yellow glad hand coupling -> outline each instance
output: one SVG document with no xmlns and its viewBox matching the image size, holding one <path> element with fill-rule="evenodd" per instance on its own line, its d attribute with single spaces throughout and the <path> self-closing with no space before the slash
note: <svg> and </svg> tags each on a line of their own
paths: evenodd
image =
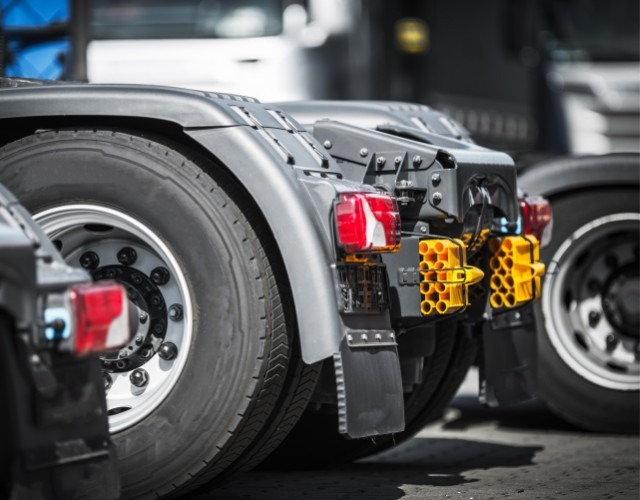
<svg viewBox="0 0 640 500">
<path fill-rule="evenodd" d="M 545 265 L 539 261 L 540 257 L 539 243 L 536 237 L 528 235 L 529 236 L 509 236 L 501 238 L 493 238 L 489 240 L 489 250 L 491 255 L 489 261 L 489 267 L 491 271 L 490 282 L 491 293 L 490 298 L 490 305 L 495 309 L 514 308 L 536 299 L 540 296 L 541 284 L 541 278 L 545 270 Z"/>
<path fill-rule="evenodd" d="M 468 287 L 481 281 L 484 276 L 483 270 L 466 264 L 466 247 L 462 241 L 457 239 L 424 239 L 419 242 L 419 252 L 421 256 L 420 269 L 422 277 L 420 286 L 421 296 L 421 311 L 424 316 L 450 314 L 458 311 L 469 305 Z"/>
</svg>

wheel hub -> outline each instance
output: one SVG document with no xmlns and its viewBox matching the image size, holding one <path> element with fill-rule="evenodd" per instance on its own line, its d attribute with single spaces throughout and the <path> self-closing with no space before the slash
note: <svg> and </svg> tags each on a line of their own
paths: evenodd
<svg viewBox="0 0 640 500">
<path fill-rule="evenodd" d="M 127 290 L 129 300 L 139 309 L 139 328 L 130 343 L 119 351 L 106 354 L 101 357 L 103 368 L 109 371 L 116 372 L 130 371 L 142 366 L 158 351 L 164 340 L 167 329 L 167 308 L 162 294 L 151 278 L 134 268 L 126 266 L 111 265 L 97 268 L 91 274 L 95 281 L 113 279 L 124 285 Z"/>
<path fill-rule="evenodd" d="M 603 295 L 603 310 L 608 320 L 616 330 L 625 335 L 638 338 L 640 325 L 640 280 L 638 276 L 638 265 L 631 264 L 620 269 L 610 279 L 605 287 L 605 292 Z"/>
<path fill-rule="evenodd" d="M 130 343 L 118 352 L 106 353 L 101 357 L 111 433 L 117 432 L 138 423 L 158 407 L 173 388 L 186 365 L 192 333 L 192 307 L 189 289 L 178 261 L 163 239 L 148 226 L 120 210 L 96 204 L 68 204 L 37 213 L 34 217 L 54 243 L 68 263 L 81 266 L 91 273 L 94 280 L 114 280 L 124 285 L 132 306 L 138 309 L 139 324 L 138 329 Z"/>
</svg>

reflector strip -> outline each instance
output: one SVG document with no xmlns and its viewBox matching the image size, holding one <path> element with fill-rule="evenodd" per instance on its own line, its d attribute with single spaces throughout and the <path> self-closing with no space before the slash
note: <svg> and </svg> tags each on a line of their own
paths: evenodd
<svg viewBox="0 0 640 500">
<path fill-rule="evenodd" d="M 336 225 L 338 242 L 345 252 L 349 254 L 375 252 L 395 252 L 399 249 L 401 232 L 400 217 L 395 197 L 386 193 L 364 192 L 360 193 L 342 193 L 335 207 Z"/>
</svg>

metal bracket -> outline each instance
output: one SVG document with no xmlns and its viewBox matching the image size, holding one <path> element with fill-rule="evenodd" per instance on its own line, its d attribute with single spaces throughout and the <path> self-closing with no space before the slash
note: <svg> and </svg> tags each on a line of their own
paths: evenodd
<svg viewBox="0 0 640 500">
<path fill-rule="evenodd" d="M 394 331 L 388 330 L 353 330 L 349 329 L 346 338 L 348 346 L 354 348 L 373 348 L 385 346 L 397 346 L 397 344 Z"/>
</svg>

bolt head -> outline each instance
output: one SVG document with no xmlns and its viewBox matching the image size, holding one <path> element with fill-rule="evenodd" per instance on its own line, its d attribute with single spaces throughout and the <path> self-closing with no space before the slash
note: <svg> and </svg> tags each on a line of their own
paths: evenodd
<svg viewBox="0 0 640 500">
<path fill-rule="evenodd" d="M 134 248 L 128 247 L 123 247 L 117 254 L 117 258 L 120 263 L 127 266 L 134 264 L 137 259 L 137 254 Z"/>
<path fill-rule="evenodd" d="M 361 148 L 359 152 L 360 156 L 362 157 L 366 157 L 369 153 L 367 148 Z"/>
<path fill-rule="evenodd" d="M 437 174 L 433 174 L 431 179 L 434 186 L 438 186 L 441 182 L 441 178 L 440 174 L 436 173 Z"/>
<path fill-rule="evenodd" d="M 182 306 L 178 304 L 173 304 L 169 309 L 169 314 L 168 312 L 169 318 L 173 321 L 179 321 L 183 318 L 183 314 L 184 315 Z"/>
<path fill-rule="evenodd" d="M 178 352 L 177 346 L 171 342 L 164 342 L 160 347 L 158 351 L 159 357 L 164 360 L 172 360 L 177 356 Z"/>
<path fill-rule="evenodd" d="M 331 149 L 332 147 L 332 142 L 330 140 L 326 140 L 323 142 L 323 146 L 327 149 Z"/>
<path fill-rule="evenodd" d="M 380 167 L 384 166 L 386 163 L 386 158 L 381 156 L 377 158 L 376 159 L 376 164 Z"/>
<path fill-rule="evenodd" d="M 412 160 L 413 164 L 416 166 L 418 166 L 422 164 L 422 157 L 419 155 L 415 155 Z"/>
<path fill-rule="evenodd" d="M 170 277 L 170 273 L 166 268 L 162 267 L 157 267 L 152 270 L 150 276 L 153 283 L 157 285 L 164 285 L 169 281 Z"/>
<path fill-rule="evenodd" d="M 80 258 L 80 264 L 84 269 L 93 270 L 99 266 L 100 262 L 100 257 L 94 252 L 90 251 L 84 253 Z"/>
<path fill-rule="evenodd" d="M 149 376 L 146 370 L 142 369 L 143 368 L 139 368 L 130 373 L 130 379 L 131 383 L 135 386 L 140 388 L 144 387 L 148 384 L 149 380 Z"/>
<path fill-rule="evenodd" d="M 435 192 L 432 196 L 432 200 L 435 205 L 436 205 L 441 203 L 443 198 L 441 193 L 439 192 Z"/>
<path fill-rule="evenodd" d="M 595 311 L 591 311 L 588 316 L 588 320 L 590 327 L 594 327 L 597 325 L 601 318 L 601 314 L 599 312 Z"/>
</svg>

